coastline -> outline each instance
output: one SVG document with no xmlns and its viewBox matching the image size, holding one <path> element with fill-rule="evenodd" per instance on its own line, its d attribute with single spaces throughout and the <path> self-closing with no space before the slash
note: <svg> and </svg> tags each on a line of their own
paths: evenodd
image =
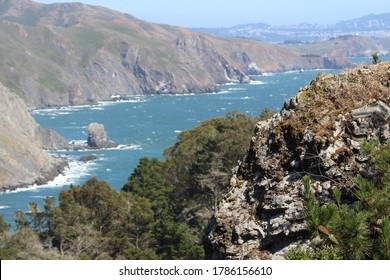
<svg viewBox="0 0 390 280">
<path fill-rule="evenodd" d="M 35 185 L 39 186 L 44 185 L 53 180 L 63 173 L 69 165 L 69 163 L 67 159 L 63 157 L 59 156 L 49 155 L 52 157 L 53 161 L 47 169 L 48 170 L 41 170 L 39 174 L 34 174 L 37 175 L 29 180 L 25 180 L 25 182 L 16 182 L 13 184 L 0 186 L 0 193 L 7 193 L 15 191 L 21 189 L 28 189 Z"/>
<path fill-rule="evenodd" d="M 107 99 L 103 99 L 92 102 L 82 102 L 78 104 L 56 105 L 51 105 L 46 107 L 28 108 L 29 113 L 33 113 L 45 110 L 58 110 L 70 108 L 81 108 L 99 106 L 104 106 L 111 103 L 124 102 L 134 103 L 145 102 L 144 99 L 150 96 L 190 96 L 202 94 L 216 94 L 220 93 L 219 86 L 231 85 L 244 84 L 253 84 L 253 82 L 257 82 L 251 77 L 262 76 L 270 76 L 278 74 L 298 73 L 308 71 L 324 71 L 345 70 L 349 67 L 353 66 L 353 68 L 358 66 L 352 64 L 347 67 L 333 68 L 299 68 L 288 70 L 272 71 L 268 71 L 262 72 L 257 75 L 247 75 L 248 80 L 243 81 L 235 80 L 237 81 L 230 80 L 223 83 L 217 83 L 213 86 L 213 90 L 207 90 L 203 92 L 197 90 L 190 92 L 182 91 L 184 92 L 174 93 L 167 92 L 165 93 L 145 93 L 130 95 L 126 94 L 120 95 L 111 95 L 111 98 Z"/>
</svg>

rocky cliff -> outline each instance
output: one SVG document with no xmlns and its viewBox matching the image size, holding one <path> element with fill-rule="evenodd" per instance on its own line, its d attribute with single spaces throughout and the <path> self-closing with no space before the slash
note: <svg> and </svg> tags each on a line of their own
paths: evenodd
<svg viewBox="0 0 390 280">
<path fill-rule="evenodd" d="M 103 8 L 75 3 L 66 3 L 45 5 L 26 0 L 0 0 L 0 81 L 25 99 L 29 108 L 41 108 L 55 106 L 95 103 L 100 100 L 109 100 L 113 96 L 125 97 L 129 95 L 198 92 L 216 91 L 216 84 L 230 82 L 248 82 L 248 74 L 256 74 L 266 71 L 283 71 L 297 69 L 342 67 L 348 64 L 347 60 L 341 58 L 305 57 L 301 54 L 278 46 L 245 40 L 221 39 L 198 33 L 194 33 L 182 28 L 145 22 L 128 15 Z"/>
<path fill-rule="evenodd" d="M 42 184 L 52 179 L 62 171 L 67 163 L 61 158 L 57 158 L 48 154 L 44 149 L 63 148 L 67 144 L 65 140 L 56 133 L 48 129 L 41 128 L 34 120 L 28 112 L 25 104 L 21 98 L 6 88 L 0 82 L 0 110 L 1 114 L 0 123 L 0 191 L 11 190 L 19 187 L 23 187 L 34 184 Z"/>
<path fill-rule="evenodd" d="M 209 258 L 226 259 L 245 259 L 280 258 L 286 250 L 297 244 L 304 243 L 310 235 L 303 217 L 303 201 L 304 189 L 302 177 L 306 175 L 310 176 L 312 189 L 317 199 L 322 203 L 332 200 L 332 189 L 339 187 L 348 198 L 348 193 L 353 191 L 355 177 L 359 174 L 366 175 L 372 171 L 367 156 L 362 148 L 362 139 L 378 139 L 382 144 L 390 140 L 390 63 L 382 63 L 371 67 L 353 70 L 339 75 L 321 74 L 308 86 L 301 89 L 296 96 L 285 102 L 283 110 L 268 120 L 258 123 L 248 151 L 231 180 L 231 185 L 224 199 L 219 205 L 217 212 L 208 225 L 206 242 Z"/>
</svg>

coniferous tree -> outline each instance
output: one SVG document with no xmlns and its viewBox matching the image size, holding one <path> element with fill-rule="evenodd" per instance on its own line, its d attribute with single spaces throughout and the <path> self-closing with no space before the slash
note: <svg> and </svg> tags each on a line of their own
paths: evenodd
<svg viewBox="0 0 390 280">
<path fill-rule="evenodd" d="M 305 209 L 304 216 L 308 226 L 311 231 L 314 238 L 319 238 L 320 242 L 317 241 L 312 251 L 292 250 L 286 257 L 291 259 L 322 258 L 324 254 L 334 259 L 340 258 L 345 259 L 390 259 L 390 221 L 389 217 L 390 213 L 390 146 L 386 145 L 382 145 L 377 141 L 363 142 L 363 147 L 367 153 L 371 158 L 371 163 L 374 169 L 369 177 L 357 176 L 356 181 L 357 190 L 355 194 L 356 201 L 351 204 L 342 203 L 342 192 L 339 190 L 334 190 L 334 202 L 323 205 L 319 205 L 310 189 L 310 177 L 304 177 L 305 193 Z"/>
</svg>

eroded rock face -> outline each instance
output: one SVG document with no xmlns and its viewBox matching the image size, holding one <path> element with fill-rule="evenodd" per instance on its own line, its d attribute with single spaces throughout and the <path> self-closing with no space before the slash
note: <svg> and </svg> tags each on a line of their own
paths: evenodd
<svg viewBox="0 0 390 280">
<path fill-rule="evenodd" d="M 223 39 L 190 31 L 183 28 L 149 23 L 109 9 L 76 3 L 41 4 L 27 0 L 3 1 L 1 5 L 0 24 L 1 34 L 0 47 L 7 52 L 6 58 L 0 60 L 0 75 L 5 85 L 18 92 L 32 109 L 85 104 L 93 104 L 102 100 L 110 100 L 112 95 L 127 99 L 129 95 L 152 94 L 204 93 L 217 91 L 217 84 L 231 82 L 249 83 L 249 75 L 271 72 L 292 70 L 335 67 L 339 68 L 350 64 L 348 60 L 343 58 L 305 57 L 298 53 L 280 46 L 246 40 Z"/>
<path fill-rule="evenodd" d="M 362 139 L 379 139 L 381 143 L 389 142 L 390 102 L 390 78 L 387 74 L 390 68 L 390 63 L 383 63 L 366 69 L 356 70 L 335 76 L 320 74 L 309 86 L 302 88 L 297 95 L 286 102 L 282 111 L 266 121 L 258 123 L 248 151 L 231 181 L 231 186 L 223 201 L 219 205 L 217 213 L 209 223 L 206 240 L 208 254 L 209 258 L 226 259 L 244 259 L 283 258 L 283 253 L 297 244 L 303 244 L 310 236 L 303 216 L 304 205 L 303 201 L 304 189 L 302 177 L 306 175 L 310 175 L 312 190 L 320 202 L 325 203 L 333 199 L 332 189 L 341 187 L 347 198 L 353 187 L 355 177 L 359 174 L 364 174 L 370 165 L 369 159 L 362 148 Z"/>
<path fill-rule="evenodd" d="M 0 119 L 0 191 L 10 190 L 35 184 L 42 184 L 47 182 L 62 172 L 67 162 L 62 158 L 50 156 L 44 149 L 59 147 L 63 148 L 62 144 L 67 145 L 66 141 L 56 133 L 50 130 L 41 128 L 35 121 L 28 112 L 25 104 L 21 98 L 0 83 L 0 110 L 1 114 Z"/>
<path fill-rule="evenodd" d="M 59 150 L 70 149 L 70 146 L 68 141 L 67 141 L 60 135 L 55 131 L 47 128 L 43 128 L 39 126 L 38 129 L 38 133 L 40 140 L 42 144 L 42 148 L 46 150 Z"/>
<path fill-rule="evenodd" d="M 112 148 L 118 146 L 114 142 L 110 141 L 104 128 L 104 125 L 96 123 L 91 123 L 88 127 L 88 135 L 87 144 L 89 148 L 96 149 Z"/>
</svg>

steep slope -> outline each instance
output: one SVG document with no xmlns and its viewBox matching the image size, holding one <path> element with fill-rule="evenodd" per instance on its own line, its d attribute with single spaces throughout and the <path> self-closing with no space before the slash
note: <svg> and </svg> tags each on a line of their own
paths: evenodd
<svg viewBox="0 0 390 280">
<path fill-rule="evenodd" d="M 24 98 L 29 108 L 37 108 L 54 106 L 93 103 L 99 100 L 109 100 L 112 95 L 124 97 L 128 95 L 145 94 L 200 92 L 215 91 L 218 83 L 233 82 L 248 82 L 248 74 L 255 74 L 264 71 L 282 71 L 296 69 L 342 67 L 349 63 L 343 58 L 308 58 L 280 47 L 262 43 L 243 40 L 228 40 L 191 32 L 182 28 L 155 24 L 139 20 L 131 16 L 103 8 L 76 3 L 43 5 L 26 0 L 0 0 L 0 81 Z"/>
<path fill-rule="evenodd" d="M 63 159 L 51 156 L 43 149 L 52 148 L 58 148 L 67 143 L 60 136 L 53 131 L 41 128 L 28 113 L 27 108 L 23 101 L 16 94 L 11 92 L 0 83 L 0 97 L 2 101 L 0 105 L 1 118 L 0 119 L 0 191 L 9 190 L 34 184 L 44 183 L 58 175 L 63 169 L 66 163 Z"/>
<path fill-rule="evenodd" d="M 344 197 L 350 197 L 354 188 L 354 179 L 357 175 L 372 176 L 373 169 L 362 147 L 362 139 L 377 139 L 382 143 L 388 143 L 390 136 L 390 63 L 382 63 L 371 67 L 353 70 L 339 75 L 321 74 L 308 86 L 301 89 L 297 95 L 286 102 L 283 109 L 269 120 L 258 123 L 249 149 L 238 169 L 237 173 L 231 178 L 231 186 L 223 201 L 219 205 L 217 213 L 209 223 L 206 240 L 209 258 L 246 259 L 269 258 L 269 253 L 279 255 L 291 245 L 303 242 L 310 236 L 303 215 L 303 199 L 304 195 L 303 176 L 310 175 L 311 185 L 317 199 L 322 203 L 333 200 L 332 189 L 341 187 Z"/>
</svg>

